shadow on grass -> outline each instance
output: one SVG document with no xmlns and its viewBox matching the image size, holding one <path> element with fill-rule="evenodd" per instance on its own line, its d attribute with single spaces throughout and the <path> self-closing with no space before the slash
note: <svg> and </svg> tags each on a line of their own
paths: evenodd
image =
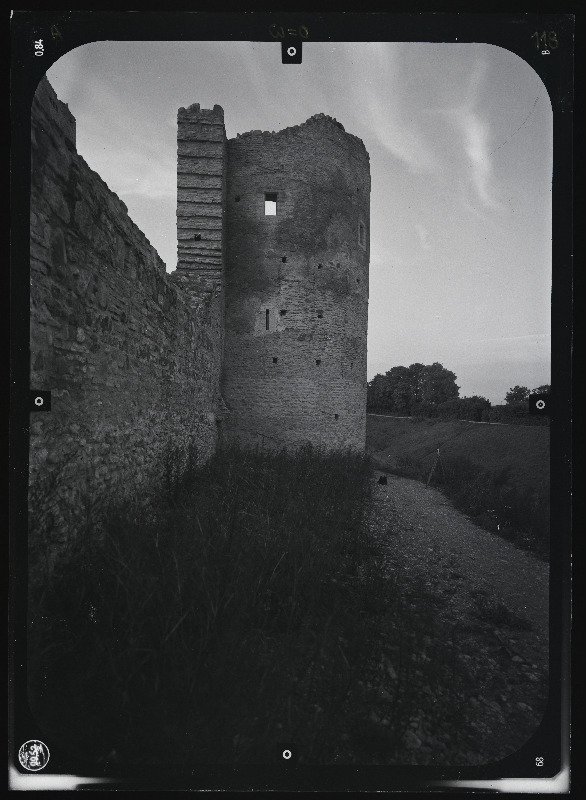
<svg viewBox="0 0 586 800">
<path fill-rule="evenodd" d="M 78 531 L 67 553 L 43 572 L 38 563 L 29 591 L 29 698 L 37 720 L 59 747 L 92 763 L 135 764 L 252 763 L 271 759 L 276 741 L 302 742 L 306 761 L 320 762 L 346 696 L 368 654 L 369 623 L 381 603 L 384 586 L 363 521 L 369 490 L 369 460 L 352 452 L 326 454 L 307 446 L 294 455 L 232 448 L 219 451 L 205 467 L 177 470 L 171 453 L 162 482 L 162 501 L 146 510 L 110 509 L 102 526 Z"/>
</svg>

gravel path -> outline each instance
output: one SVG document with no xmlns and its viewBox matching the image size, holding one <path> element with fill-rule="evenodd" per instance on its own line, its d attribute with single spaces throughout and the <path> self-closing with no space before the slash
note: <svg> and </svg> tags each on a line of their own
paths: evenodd
<svg viewBox="0 0 586 800">
<path fill-rule="evenodd" d="M 395 560 L 396 566 L 425 577 L 427 582 L 444 584 L 441 589 L 446 590 L 446 566 L 451 567 L 452 577 L 448 578 L 454 590 L 444 615 L 455 618 L 464 613 L 469 613 L 474 604 L 470 590 L 481 591 L 531 623 L 534 635 L 541 646 L 547 648 L 549 610 L 548 609 L 549 569 L 548 565 L 497 536 L 477 526 L 452 506 L 447 498 L 438 490 L 413 480 L 389 475 L 387 485 L 375 484 L 373 514 L 377 522 L 388 519 L 395 530 L 394 536 L 387 540 L 390 558 Z M 385 473 L 376 473 L 377 479 Z"/>
<path fill-rule="evenodd" d="M 387 485 L 378 484 L 381 472 L 375 473 L 369 520 L 370 532 L 376 542 L 387 579 L 395 586 L 396 604 L 382 620 L 379 643 L 373 648 L 371 664 L 354 702 L 364 702 L 369 724 L 361 730 L 362 748 L 354 736 L 349 736 L 354 750 L 353 760 L 364 763 L 478 765 L 496 761 L 517 751 L 538 728 L 547 700 L 548 674 L 548 565 L 479 527 L 452 506 L 442 493 L 410 479 L 387 475 Z"/>
</svg>

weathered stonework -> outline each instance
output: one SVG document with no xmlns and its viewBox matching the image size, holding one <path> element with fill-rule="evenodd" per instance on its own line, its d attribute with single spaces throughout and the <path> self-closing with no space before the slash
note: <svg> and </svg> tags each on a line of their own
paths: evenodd
<svg viewBox="0 0 586 800">
<path fill-rule="evenodd" d="M 223 109 L 181 108 L 178 115 L 178 269 L 169 276 L 158 254 L 128 216 L 126 207 L 75 151 L 75 120 L 44 78 L 32 106 L 31 257 L 31 388 L 52 391 L 52 411 L 30 415 L 30 512 L 59 537 L 99 498 L 124 500 L 156 489 L 164 480 L 169 454 L 181 460 L 193 444 L 201 462 L 214 452 L 220 431 L 249 443 L 294 447 L 309 441 L 331 448 L 365 446 L 370 173 L 368 155 L 362 142 L 329 117 L 319 114 L 301 125 L 272 134 L 256 131 L 226 141 Z M 265 216 L 266 193 L 277 198 L 276 216 Z"/>
<path fill-rule="evenodd" d="M 52 390 L 52 411 L 30 415 L 30 494 L 34 503 L 30 513 L 45 517 L 46 527 L 61 535 L 84 506 L 98 498 L 122 498 L 163 486 L 166 459 L 170 453 L 186 453 L 191 443 L 202 461 L 216 448 L 217 432 L 215 413 L 218 406 L 222 340 L 222 295 L 202 289 L 186 270 L 169 276 L 159 255 L 128 216 L 126 207 L 75 151 L 75 119 L 58 99 L 46 80 L 41 81 L 32 108 L 31 279 L 31 388 Z"/>
<path fill-rule="evenodd" d="M 370 178 L 368 155 L 361 140 L 346 133 L 340 122 L 319 114 L 303 124 L 274 133 L 251 132 L 228 142 L 228 154 L 225 353 L 222 377 L 222 393 L 227 406 L 226 430 L 244 441 L 293 446 L 309 441 L 328 447 L 365 447 L 366 405 L 366 350 L 368 293 Z M 265 195 L 276 196 L 276 216 L 265 215 Z"/>
</svg>

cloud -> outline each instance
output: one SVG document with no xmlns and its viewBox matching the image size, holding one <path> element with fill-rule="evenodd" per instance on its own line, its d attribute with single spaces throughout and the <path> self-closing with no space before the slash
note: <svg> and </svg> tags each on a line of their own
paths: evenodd
<svg viewBox="0 0 586 800">
<path fill-rule="evenodd" d="M 477 363 L 527 364 L 540 363 L 546 368 L 550 361 L 551 339 L 549 334 L 545 333 L 536 334 L 482 338 L 476 339 L 468 338 L 465 343 L 458 344 L 454 342 L 452 346 L 453 357 L 466 364 Z"/>
<path fill-rule="evenodd" d="M 483 205 L 489 208 L 499 208 L 501 204 L 497 203 L 489 144 L 490 138 L 490 127 L 488 123 L 482 120 L 476 112 L 467 108 L 463 108 L 454 113 L 454 122 L 461 132 L 465 151 L 467 157 L 471 180 L 477 195 Z"/>
<path fill-rule="evenodd" d="M 429 241 L 428 233 L 424 226 L 418 223 L 414 225 L 416 231 L 419 238 L 421 249 L 428 251 L 432 249 L 432 247 Z"/>
<path fill-rule="evenodd" d="M 369 43 L 360 48 L 361 64 L 359 73 L 369 77 L 357 83 L 355 73 L 356 69 L 350 52 L 346 54 L 342 68 L 346 76 L 346 85 L 353 87 L 355 107 L 360 109 L 363 127 L 391 154 L 405 163 L 415 173 L 435 172 L 439 165 L 432 142 L 426 136 L 421 121 L 421 113 L 414 109 L 410 96 L 403 86 L 404 68 L 401 58 L 400 46 L 386 43 Z"/>
<path fill-rule="evenodd" d="M 496 209 L 501 207 L 497 198 L 497 188 L 494 177 L 493 164 L 491 158 L 491 126 L 482 116 L 477 108 L 482 89 L 486 79 L 487 65 L 483 58 L 478 58 L 473 67 L 461 104 L 455 107 L 444 109 L 436 109 L 437 113 L 444 116 L 460 134 L 460 143 L 466 156 L 463 165 L 477 197 L 485 208 Z"/>
</svg>

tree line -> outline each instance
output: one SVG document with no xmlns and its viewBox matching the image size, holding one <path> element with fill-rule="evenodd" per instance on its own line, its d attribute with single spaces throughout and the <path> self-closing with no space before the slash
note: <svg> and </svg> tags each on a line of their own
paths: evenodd
<svg viewBox="0 0 586 800">
<path fill-rule="evenodd" d="M 524 386 L 514 386 L 506 393 L 504 405 L 492 405 L 487 398 L 476 395 L 469 397 L 460 397 L 456 375 L 438 362 L 428 365 L 414 363 L 408 367 L 402 366 L 393 367 L 384 374 L 377 374 L 367 385 L 367 412 L 372 413 L 382 413 L 399 416 L 420 416 L 459 419 L 481 422 L 503 422 L 523 424 L 547 424 L 547 418 L 530 416 L 528 398 L 531 393 L 549 393 L 550 385 L 543 385 L 531 390 Z"/>
</svg>

